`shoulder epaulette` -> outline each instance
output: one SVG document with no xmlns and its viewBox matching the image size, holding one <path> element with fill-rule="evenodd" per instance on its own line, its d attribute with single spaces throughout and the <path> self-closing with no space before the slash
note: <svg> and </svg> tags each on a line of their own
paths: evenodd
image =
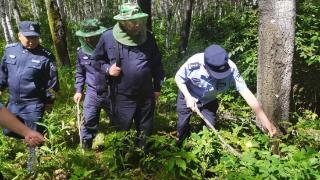
<svg viewBox="0 0 320 180">
<path fill-rule="evenodd" d="M 41 48 L 41 49 L 47 56 L 51 56 L 52 53 L 48 50 L 44 48 Z"/>
<path fill-rule="evenodd" d="M 196 62 L 192 63 L 190 63 L 188 64 L 188 68 L 190 71 L 195 70 L 200 68 L 200 63 Z"/>
<path fill-rule="evenodd" d="M 18 45 L 18 43 L 11 43 L 9 44 L 8 44 L 4 47 L 6 48 L 13 47 Z"/>
</svg>

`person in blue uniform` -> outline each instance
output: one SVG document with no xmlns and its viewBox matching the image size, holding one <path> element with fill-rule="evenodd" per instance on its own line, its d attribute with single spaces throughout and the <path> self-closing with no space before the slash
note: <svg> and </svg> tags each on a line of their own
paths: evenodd
<svg viewBox="0 0 320 180">
<path fill-rule="evenodd" d="M 103 59 L 105 62 L 102 67 L 102 71 L 106 72 L 111 88 L 110 94 L 113 122 L 119 130 L 129 131 L 134 119 L 136 129 L 138 133 L 137 144 L 140 147 L 146 147 L 146 137 L 151 134 L 153 126 L 153 117 L 155 105 L 155 100 L 160 94 L 161 84 L 164 78 L 164 73 L 162 65 L 160 52 L 153 36 L 146 28 L 146 23 L 148 15 L 140 12 L 139 6 L 135 3 L 128 2 L 121 5 L 119 14 L 113 18 L 118 21 L 112 29 L 106 31 L 101 37 L 93 54 L 94 58 L 98 60 Z"/>
<path fill-rule="evenodd" d="M 229 59 L 226 51 L 221 46 L 213 44 L 205 49 L 204 53 L 199 53 L 192 56 L 180 67 L 175 76 L 175 80 L 179 90 L 177 102 L 178 122 L 177 126 L 178 136 L 178 145 L 181 145 L 184 139 L 190 135 L 190 127 L 189 123 L 190 117 L 195 108 L 198 108 L 203 115 L 213 126 L 215 123 L 215 118 L 218 107 L 218 103 L 216 96 L 230 89 L 230 87 L 235 86 L 237 90 L 256 114 L 257 117 L 261 122 L 264 128 L 266 128 L 271 136 L 275 135 L 276 129 L 274 125 L 268 119 L 258 101 L 252 93 L 247 87 L 245 82 L 241 76 L 234 62 Z"/>
<path fill-rule="evenodd" d="M 76 78 L 75 86 L 76 88 L 76 92 L 74 96 L 74 102 L 79 103 L 82 97 L 82 94 L 84 90 L 84 86 L 86 83 L 86 92 L 84 102 L 84 121 L 81 126 L 81 137 L 83 148 L 87 149 L 91 149 L 93 140 L 97 133 L 100 114 L 102 108 L 108 115 L 110 111 L 109 108 L 109 100 L 107 96 L 107 83 L 106 79 L 105 74 L 98 70 L 97 70 L 96 66 L 100 66 L 99 61 L 96 61 L 91 58 L 92 53 L 96 46 L 101 35 L 107 28 L 100 26 L 101 23 L 96 19 L 87 19 L 81 22 L 81 29 L 76 32 L 76 34 L 79 38 L 81 45 L 77 50 Z M 99 84 L 98 88 L 96 84 Z"/>
<path fill-rule="evenodd" d="M 59 87 L 56 67 L 54 63 L 54 58 L 52 54 L 41 46 L 39 41 L 40 31 L 40 27 L 38 23 L 29 21 L 22 21 L 19 26 L 19 31 L 18 36 L 21 43 L 10 44 L 6 46 L 3 58 L 0 67 L 0 91 L 8 87 L 9 97 L 9 101 L 7 107 L 10 112 L 27 125 L 30 129 L 36 130 L 37 128 L 36 122 L 40 121 L 44 113 L 45 106 L 53 103 L 53 96 L 51 90 L 58 91 Z M 4 134 L 11 136 L 18 137 L 17 135 L 7 129 L 3 129 Z"/>
<path fill-rule="evenodd" d="M 1 102 L 0 105 L 0 126 L 11 130 L 12 131 L 18 134 L 23 137 L 24 137 L 25 141 L 29 146 L 33 147 L 40 144 L 44 142 L 44 140 L 43 136 L 39 133 L 35 131 L 32 130 L 19 121 L 16 117 L 5 108 Z"/>
</svg>

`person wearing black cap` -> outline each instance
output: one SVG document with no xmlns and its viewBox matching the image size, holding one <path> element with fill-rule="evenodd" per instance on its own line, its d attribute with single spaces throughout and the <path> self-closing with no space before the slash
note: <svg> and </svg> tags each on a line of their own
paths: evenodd
<svg viewBox="0 0 320 180">
<path fill-rule="evenodd" d="M 175 80 L 179 90 L 177 103 L 178 121 L 177 129 L 178 133 L 178 144 L 179 146 L 190 133 L 190 127 L 189 122 L 192 112 L 197 107 L 204 116 L 213 126 L 215 123 L 215 118 L 218 107 L 218 103 L 216 99 L 216 96 L 228 90 L 231 86 L 235 86 L 237 90 L 256 114 L 257 118 L 262 122 L 263 127 L 267 129 L 271 137 L 276 134 L 276 128 L 269 120 L 263 111 L 257 99 L 247 87 L 245 82 L 241 76 L 234 62 L 229 59 L 226 51 L 220 45 L 211 45 L 205 49 L 204 53 L 198 53 L 189 58 L 179 69 L 175 76 Z"/>
<path fill-rule="evenodd" d="M 9 97 L 9 101 L 7 106 L 8 110 L 24 123 L 31 129 L 36 130 L 37 128 L 36 122 L 38 122 L 43 117 L 45 105 L 53 103 L 52 94 L 48 91 L 51 89 L 58 92 L 59 87 L 56 68 L 53 55 L 41 46 L 39 41 L 40 31 L 40 27 L 38 23 L 29 21 L 22 21 L 19 26 L 19 31 L 18 35 L 20 43 L 7 44 L 0 67 L 0 91 L 8 87 Z M 4 134 L 13 137 L 21 137 L 7 129 L 3 129 Z"/>
</svg>

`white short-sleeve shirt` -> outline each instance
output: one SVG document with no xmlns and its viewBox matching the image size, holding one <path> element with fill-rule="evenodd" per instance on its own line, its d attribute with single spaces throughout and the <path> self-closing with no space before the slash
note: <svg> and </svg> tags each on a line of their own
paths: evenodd
<svg viewBox="0 0 320 180">
<path fill-rule="evenodd" d="M 176 74 L 175 80 L 180 83 L 186 84 L 187 87 L 191 95 L 199 100 L 203 104 L 209 103 L 210 101 L 215 100 L 217 95 L 227 91 L 230 87 L 235 86 L 238 92 L 248 89 L 245 82 L 241 76 L 234 62 L 228 60 L 229 65 L 232 73 L 224 79 L 217 79 L 211 76 L 205 68 L 204 59 L 204 53 L 198 53 L 189 58 L 180 68 Z"/>
</svg>

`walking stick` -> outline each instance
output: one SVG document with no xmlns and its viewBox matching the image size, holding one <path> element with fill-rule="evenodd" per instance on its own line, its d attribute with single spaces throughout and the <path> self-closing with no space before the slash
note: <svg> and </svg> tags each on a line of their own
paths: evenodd
<svg viewBox="0 0 320 180">
<path fill-rule="evenodd" d="M 36 156 L 36 152 L 35 147 L 29 147 L 29 153 L 27 163 L 27 169 L 28 173 L 31 173 L 33 169 L 33 167 L 35 160 Z"/>
<path fill-rule="evenodd" d="M 80 106 L 80 102 L 77 102 L 77 106 L 76 104 L 77 108 L 77 120 L 78 132 L 80 140 L 80 147 L 82 147 L 82 143 L 81 132 L 80 128 L 81 126 L 81 113 Z"/>
<path fill-rule="evenodd" d="M 232 154 L 240 158 L 241 157 L 241 153 L 240 153 L 232 147 L 227 143 L 226 142 L 225 140 L 214 127 L 203 115 L 200 111 L 196 105 L 195 109 L 195 112 L 204 120 L 208 127 L 211 127 L 209 128 L 213 130 L 213 131 L 218 137 L 221 142 L 221 145 Z"/>
</svg>

